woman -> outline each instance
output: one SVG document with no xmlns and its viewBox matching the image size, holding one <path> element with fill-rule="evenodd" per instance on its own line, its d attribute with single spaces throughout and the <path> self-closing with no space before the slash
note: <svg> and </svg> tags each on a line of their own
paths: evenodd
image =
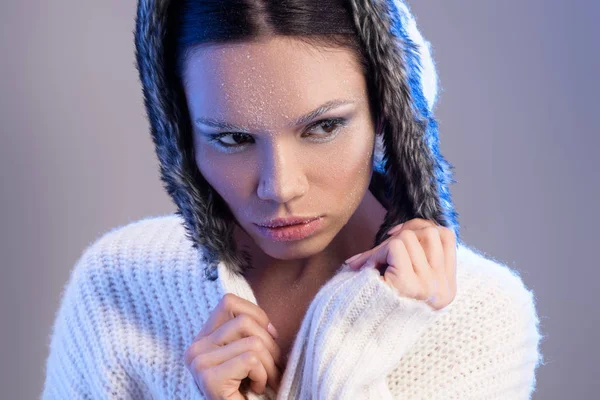
<svg viewBox="0 0 600 400">
<path fill-rule="evenodd" d="M 135 35 L 137 63 L 164 184 L 179 209 L 174 215 L 150 218 L 108 232 L 85 251 L 72 273 L 53 329 L 43 398 L 296 399 L 469 398 L 528 399 L 535 386 L 535 368 L 540 363 L 538 322 L 533 295 L 513 271 L 461 243 L 450 193 L 451 169 L 438 150 L 437 125 L 432 112 L 438 87 L 430 50 L 404 2 L 373 0 L 258 1 L 139 1 Z"/>
</svg>

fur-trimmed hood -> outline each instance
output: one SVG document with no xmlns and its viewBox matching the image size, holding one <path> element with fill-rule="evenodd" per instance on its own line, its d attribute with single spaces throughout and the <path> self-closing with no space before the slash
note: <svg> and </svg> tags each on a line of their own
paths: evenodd
<svg viewBox="0 0 600 400">
<path fill-rule="evenodd" d="M 452 178 L 451 166 L 439 152 L 438 126 L 433 114 L 438 88 L 437 77 L 429 43 L 424 40 L 407 5 L 400 0 L 348 0 L 352 10 L 357 31 L 373 69 L 375 94 L 383 123 L 382 135 L 377 135 L 372 183 L 369 188 L 387 210 L 384 222 L 378 230 L 374 246 L 388 238 L 386 233 L 391 227 L 413 218 L 424 218 L 453 229 L 460 244 L 459 227 L 448 184 L 455 182 Z M 136 60 L 152 135 L 160 165 L 161 180 L 178 208 L 176 213 L 182 217 L 185 223 L 186 233 L 196 248 L 205 249 L 201 252 L 207 265 L 206 274 L 211 279 L 216 279 L 217 264 L 222 261 L 235 272 L 243 271 L 244 260 L 236 254 L 233 240 L 234 218 L 224 201 L 201 175 L 194 160 L 190 120 L 181 87 L 177 87 L 173 66 L 166 61 L 170 45 L 168 25 L 169 7 L 177 0 L 138 0 L 135 33 Z"/>
</svg>

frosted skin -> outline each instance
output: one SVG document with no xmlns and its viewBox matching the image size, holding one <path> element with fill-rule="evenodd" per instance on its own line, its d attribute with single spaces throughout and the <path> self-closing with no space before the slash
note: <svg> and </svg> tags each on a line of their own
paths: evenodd
<svg viewBox="0 0 600 400">
<path fill-rule="evenodd" d="M 315 47 L 291 38 L 272 37 L 256 42 L 199 47 L 187 60 L 184 84 L 191 120 L 197 129 L 194 135 L 195 158 L 200 172 L 226 201 L 243 229 L 236 232 L 236 240 L 252 254 L 256 270 L 247 279 L 257 282 L 267 278 L 280 284 L 302 287 L 301 281 L 322 283 L 329 278 L 347 257 L 371 248 L 375 233 L 383 219 L 384 210 L 367 189 L 371 177 L 375 130 L 369 109 L 366 83 L 354 54 L 349 49 Z M 299 241 L 277 242 L 264 237 L 257 232 L 252 223 L 287 215 L 313 216 L 326 215 L 322 229 L 311 237 Z M 246 127 L 252 139 L 242 137 L 246 142 L 239 152 L 228 153 L 209 141 L 205 134 L 240 131 L 224 130 L 194 124 L 198 117 L 207 117 Z M 335 98 L 354 101 L 331 110 L 305 125 L 295 127 L 289 126 L 296 118 Z M 340 126 L 337 135 L 331 140 L 320 143 L 311 139 L 325 137 L 333 130 L 326 126 L 310 128 L 310 124 L 324 118 L 346 118 L 346 126 Z M 236 143 L 232 135 L 221 139 L 228 143 Z M 307 137 L 310 132 L 319 136 Z"/>
</svg>

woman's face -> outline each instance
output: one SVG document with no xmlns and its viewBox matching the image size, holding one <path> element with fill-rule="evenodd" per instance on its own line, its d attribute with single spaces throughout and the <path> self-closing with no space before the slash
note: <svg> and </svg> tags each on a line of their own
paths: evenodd
<svg viewBox="0 0 600 400">
<path fill-rule="evenodd" d="M 195 160 L 201 173 L 226 202 L 242 228 L 266 254 L 279 259 L 292 259 L 308 257 L 324 250 L 346 224 L 367 192 L 372 172 L 372 161 L 375 132 L 369 108 L 366 83 L 357 60 L 351 50 L 314 47 L 292 38 L 272 37 L 264 41 L 203 47 L 196 50 L 187 61 L 184 86 L 194 133 Z M 272 219 L 292 216 L 309 217 L 322 216 L 320 227 L 312 234 L 302 239 L 282 241 L 264 235 L 257 225 Z"/>
</svg>

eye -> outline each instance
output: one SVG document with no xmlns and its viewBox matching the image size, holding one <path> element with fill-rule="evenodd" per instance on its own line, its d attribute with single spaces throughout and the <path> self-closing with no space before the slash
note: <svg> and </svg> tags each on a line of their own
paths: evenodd
<svg viewBox="0 0 600 400">
<path fill-rule="evenodd" d="M 225 133 L 211 134 L 208 137 L 210 142 L 216 142 L 218 146 L 224 149 L 228 152 L 233 152 L 239 149 L 246 147 L 246 143 L 253 141 L 252 136 L 246 133 L 236 132 L 223 132 Z M 331 118 L 317 121 L 308 127 L 307 132 L 314 132 L 316 128 L 322 128 L 325 134 L 315 134 L 309 133 L 308 137 L 319 137 L 316 139 L 310 139 L 317 142 L 325 142 L 333 139 L 341 128 L 346 125 L 347 121 L 343 118 Z M 222 140 L 223 138 L 227 138 L 227 140 Z"/>
<path fill-rule="evenodd" d="M 244 147 L 243 144 L 251 137 L 249 134 L 237 132 L 232 133 L 226 133 L 212 134 L 208 135 L 210 142 L 216 142 L 219 146 L 227 149 L 240 147 Z M 220 140 L 223 138 L 228 138 L 227 141 Z"/>
<path fill-rule="evenodd" d="M 333 139 L 341 128 L 346 125 L 346 120 L 343 118 L 333 118 L 331 119 L 325 119 L 318 121 L 310 126 L 309 131 L 313 131 L 313 127 L 321 127 L 325 132 L 324 136 L 323 134 L 309 135 L 315 137 L 322 137 L 319 139 L 315 139 L 318 141 L 327 141 Z"/>
</svg>

